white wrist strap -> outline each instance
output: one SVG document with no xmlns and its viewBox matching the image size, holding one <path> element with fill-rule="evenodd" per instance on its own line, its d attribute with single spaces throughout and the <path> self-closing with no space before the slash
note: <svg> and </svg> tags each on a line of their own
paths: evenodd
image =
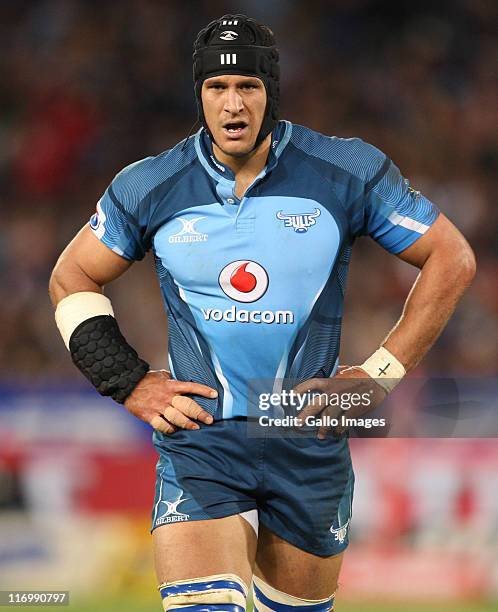
<svg viewBox="0 0 498 612">
<path fill-rule="evenodd" d="M 406 374 L 405 368 L 393 354 L 383 347 L 380 347 L 377 351 L 368 358 L 360 367 L 381 386 L 385 389 L 387 393 L 391 392 Z"/>
<path fill-rule="evenodd" d="M 114 316 L 112 305 L 109 299 L 105 296 L 99 293 L 91 292 L 76 292 L 64 298 L 58 303 L 55 314 L 56 323 L 66 346 L 69 350 L 69 341 L 73 332 L 81 323 L 90 318 L 101 315 L 109 315 Z"/>
</svg>

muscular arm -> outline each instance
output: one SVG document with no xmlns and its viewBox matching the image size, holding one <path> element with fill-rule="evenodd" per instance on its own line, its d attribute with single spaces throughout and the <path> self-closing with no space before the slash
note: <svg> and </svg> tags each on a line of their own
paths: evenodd
<svg viewBox="0 0 498 612">
<path fill-rule="evenodd" d="M 399 255 L 402 260 L 420 268 L 420 273 L 409 294 L 400 319 L 383 342 L 383 346 L 401 362 L 407 371 L 415 367 L 427 352 L 440 334 L 464 292 L 471 282 L 475 274 L 476 265 L 472 250 L 463 236 L 445 216 L 441 215 L 427 233 Z M 361 392 L 365 387 L 365 372 L 360 365 L 341 369 L 334 378 L 316 379 L 305 381 L 295 388 L 296 393 L 304 393 L 311 389 L 332 393 L 351 391 Z M 313 402 L 300 414 L 304 423 L 306 416 L 321 413 L 336 419 L 341 411 L 337 407 L 328 406 L 324 409 L 323 404 L 319 401 Z M 386 393 L 380 386 L 375 386 L 375 391 L 369 406 L 360 406 L 356 410 L 351 410 L 349 416 L 358 417 L 376 407 L 384 400 Z M 318 429 L 318 438 L 325 438 L 329 429 L 325 424 Z M 335 427 L 337 433 L 343 433 L 345 426 Z"/>
<path fill-rule="evenodd" d="M 148 371 L 135 387 L 124 403 L 125 407 L 134 415 L 148 423 L 153 427 L 167 434 L 174 432 L 177 428 L 198 429 L 199 425 L 193 421 L 200 420 L 208 425 L 214 420 L 199 404 L 184 394 L 199 395 L 213 399 L 218 395 L 215 389 L 197 383 L 172 380 L 166 371 Z M 61 300 L 72 294 L 82 292 L 102 293 L 104 285 L 119 277 L 131 266 L 131 262 L 116 254 L 99 240 L 86 225 L 74 238 L 61 255 L 52 273 L 49 285 L 49 294 L 55 308 Z"/>
<path fill-rule="evenodd" d="M 71 294 L 84 291 L 90 291 L 98 293 L 102 293 L 103 286 L 120 276 L 131 266 L 131 262 L 117 255 L 102 243 L 93 233 L 89 227 L 85 226 L 79 232 L 62 253 L 57 262 L 52 273 L 49 285 L 49 293 L 54 307 L 64 298 Z"/>
<path fill-rule="evenodd" d="M 408 296 L 400 319 L 383 342 L 383 346 L 398 358 L 407 371 L 415 367 L 431 347 L 443 329 L 463 294 L 475 275 L 476 265 L 472 249 L 459 231 L 442 213 L 429 231 L 415 243 L 398 255 L 402 260 L 420 268 L 420 272 Z"/>
</svg>

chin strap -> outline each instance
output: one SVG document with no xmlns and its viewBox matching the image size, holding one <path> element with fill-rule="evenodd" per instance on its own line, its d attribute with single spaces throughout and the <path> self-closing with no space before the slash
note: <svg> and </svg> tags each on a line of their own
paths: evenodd
<svg viewBox="0 0 498 612">
<path fill-rule="evenodd" d="M 188 134 L 184 141 L 182 146 L 181 149 L 182 153 L 184 151 L 187 145 L 189 139 L 193 134 L 197 126 L 200 126 L 199 120 L 196 120 L 195 122 L 190 129 Z"/>
</svg>

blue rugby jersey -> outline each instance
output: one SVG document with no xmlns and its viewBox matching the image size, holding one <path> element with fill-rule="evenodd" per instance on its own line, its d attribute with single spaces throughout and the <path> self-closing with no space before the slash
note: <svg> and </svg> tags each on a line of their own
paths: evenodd
<svg viewBox="0 0 498 612">
<path fill-rule="evenodd" d="M 302 126 L 281 120 L 273 133 L 268 163 L 240 200 L 234 195 L 234 173 L 214 157 L 211 142 L 204 130 L 155 157 L 149 157 L 128 166 L 117 175 L 100 200 L 89 224 L 99 239 L 111 249 L 128 260 L 139 260 L 152 248 L 169 324 L 169 364 L 175 379 L 202 382 L 219 390 L 219 400 L 199 399 L 204 408 L 221 418 L 247 415 L 247 380 L 258 379 L 329 377 L 334 371 L 338 357 L 345 285 L 352 244 L 357 236 L 369 235 L 391 253 L 399 253 L 415 242 L 435 221 L 439 213 L 434 204 L 412 189 L 386 154 L 357 138 L 346 139 L 325 136 Z"/>
</svg>

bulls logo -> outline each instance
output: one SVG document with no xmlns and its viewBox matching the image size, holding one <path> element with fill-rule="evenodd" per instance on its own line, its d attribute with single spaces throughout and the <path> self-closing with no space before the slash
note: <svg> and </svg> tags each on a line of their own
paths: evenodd
<svg viewBox="0 0 498 612">
<path fill-rule="evenodd" d="M 250 260 L 237 260 L 224 267 L 219 276 L 219 284 L 224 293 L 232 299 L 239 302 L 248 303 L 256 301 L 264 295 L 269 285 L 269 279 L 266 270 L 259 264 Z"/>
<path fill-rule="evenodd" d="M 277 219 L 284 221 L 284 226 L 291 228 L 297 233 L 300 234 L 306 233 L 310 228 L 316 224 L 316 219 L 320 216 L 321 212 L 317 207 L 313 213 L 284 213 L 282 210 L 278 211 L 276 215 Z"/>
</svg>

